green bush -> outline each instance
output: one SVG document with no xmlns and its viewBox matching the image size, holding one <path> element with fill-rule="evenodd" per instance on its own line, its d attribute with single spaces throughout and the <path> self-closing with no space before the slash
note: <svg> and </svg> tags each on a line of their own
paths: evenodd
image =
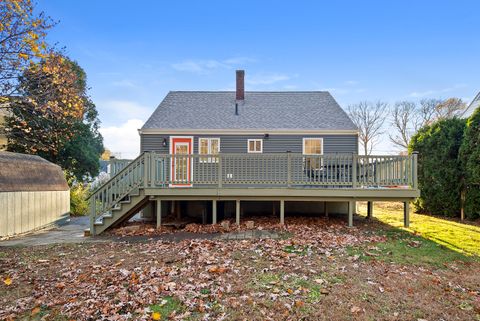
<svg viewBox="0 0 480 321">
<path fill-rule="evenodd" d="M 415 203 L 417 211 L 437 215 L 452 216 L 459 216 L 461 205 L 462 175 L 461 162 L 458 156 L 463 137 L 465 125 L 465 120 L 454 118 L 439 121 L 433 124 L 420 129 L 412 138 L 409 147 L 409 152 L 418 151 L 418 184 L 421 192 L 421 196 Z"/>
<path fill-rule="evenodd" d="M 466 217 L 473 219 L 480 217 L 480 108 L 478 108 L 467 121 L 464 136 L 464 140 L 460 150 L 460 156 L 462 163 L 465 186 L 465 201 L 464 208 Z"/>
<path fill-rule="evenodd" d="M 89 204 L 87 200 L 89 193 L 90 189 L 89 189 L 88 185 L 80 183 L 76 183 L 71 185 L 70 192 L 70 199 L 71 215 L 77 216 L 88 215 L 89 209 Z"/>
</svg>

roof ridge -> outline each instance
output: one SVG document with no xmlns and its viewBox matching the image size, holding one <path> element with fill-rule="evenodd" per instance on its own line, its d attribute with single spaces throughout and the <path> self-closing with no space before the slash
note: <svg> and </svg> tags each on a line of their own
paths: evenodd
<svg viewBox="0 0 480 321">
<path fill-rule="evenodd" d="M 255 91 L 247 90 L 244 92 L 249 93 L 329 93 L 329 91 L 315 90 L 295 91 Z M 200 90 L 173 90 L 168 92 L 177 93 L 235 93 L 235 90 L 228 91 L 224 90 L 215 91 L 213 90 L 204 90 L 206 91 Z"/>
</svg>

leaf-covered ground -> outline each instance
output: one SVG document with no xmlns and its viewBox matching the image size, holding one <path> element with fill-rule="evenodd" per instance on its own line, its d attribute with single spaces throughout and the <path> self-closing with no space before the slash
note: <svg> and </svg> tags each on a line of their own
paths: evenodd
<svg viewBox="0 0 480 321">
<path fill-rule="evenodd" d="M 313 219 L 289 218 L 281 239 L 227 241 L 203 239 L 192 239 L 174 243 L 156 239 L 143 242 L 92 243 L 21 248 L 0 248 L 0 319 L 65 320 L 151 320 L 179 319 L 184 320 L 439 320 L 480 320 L 480 264 L 477 257 L 452 251 L 426 239 L 379 223 L 357 218 L 355 228 L 346 228 L 344 219 Z"/>
</svg>

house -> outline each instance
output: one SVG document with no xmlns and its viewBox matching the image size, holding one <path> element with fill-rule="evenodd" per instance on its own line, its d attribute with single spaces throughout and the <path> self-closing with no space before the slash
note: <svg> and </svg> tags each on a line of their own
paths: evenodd
<svg viewBox="0 0 480 321">
<path fill-rule="evenodd" d="M 478 108 L 480 108 L 480 91 L 470 103 L 469 105 L 465 110 L 462 115 L 464 117 L 468 117 L 472 115 L 474 111 Z"/>
<path fill-rule="evenodd" d="M 95 235 L 125 219 L 142 209 L 156 219 L 159 227 L 163 216 L 168 214 L 201 213 L 203 222 L 217 223 L 218 219 L 233 217 L 238 225 L 242 216 L 249 211 L 273 211 L 283 224 L 285 214 L 303 209 L 324 213 L 345 213 L 348 217 L 348 224 L 352 227 L 355 202 L 359 200 L 397 200 L 405 202 L 405 219 L 408 226 L 408 202 L 419 195 L 416 183 L 416 155 L 392 156 L 358 156 L 358 130 L 346 113 L 329 93 L 324 91 L 294 92 L 264 92 L 244 91 L 244 70 L 237 70 L 236 75 L 236 91 L 173 91 L 168 94 L 139 131 L 141 144 L 140 156 L 126 166 L 92 196 L 92 216 L 91 229 Z"/>
<path fill-rule="evenodd" d="M 62 169 L 58 166 L 45 160 L 38 156 L 0 151 L 0 237 L 11 236 L 36 230 L 52 225 L 60 224 L 69 218 L 70 206 L 70 199 L 69 188 Z"/>
</svg>

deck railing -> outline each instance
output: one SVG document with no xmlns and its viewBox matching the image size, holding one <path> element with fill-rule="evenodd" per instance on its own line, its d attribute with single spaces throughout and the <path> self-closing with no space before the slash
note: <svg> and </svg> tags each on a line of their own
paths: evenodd
<svg viewBox="0 0 480 321">
<path fill-rule="evenodd" d="M 173 155 L 154 153 L 146 153 L 151 165 L 149 170 L 147 187 L 167 187 L 182 186 L 203 187 L 209 186 L 216 187 L 236 187 L 247 186 L 251 187 L 276 186 L 293 187 L 297 186 L 340 187 L 409 187 L 416 188 L 416 155 L 396 156 L 387 155 L 383 156 L 361 156 L 349 154 L 313 155 L 308 155 L 289 153 L 275 154 L 229 154 L 207 155 Z"/>
<path fill-rule="evenodd" d="M 260 154 L 174 155 L 151 152 L 145 152 L 120 170 L 107 182 L 95 191 L 91 196 L 92 211 L 97 215 L 107 212 L 134 190 L 140 188 L 160 188 L 181 187 L 204 188 L 281 187 L 300 188 L 412 188 L 417 189 L 417 155 L 395 156 L 363 156 L 348 154 L 303 155 L 294 153 Z"/>
</svg>

